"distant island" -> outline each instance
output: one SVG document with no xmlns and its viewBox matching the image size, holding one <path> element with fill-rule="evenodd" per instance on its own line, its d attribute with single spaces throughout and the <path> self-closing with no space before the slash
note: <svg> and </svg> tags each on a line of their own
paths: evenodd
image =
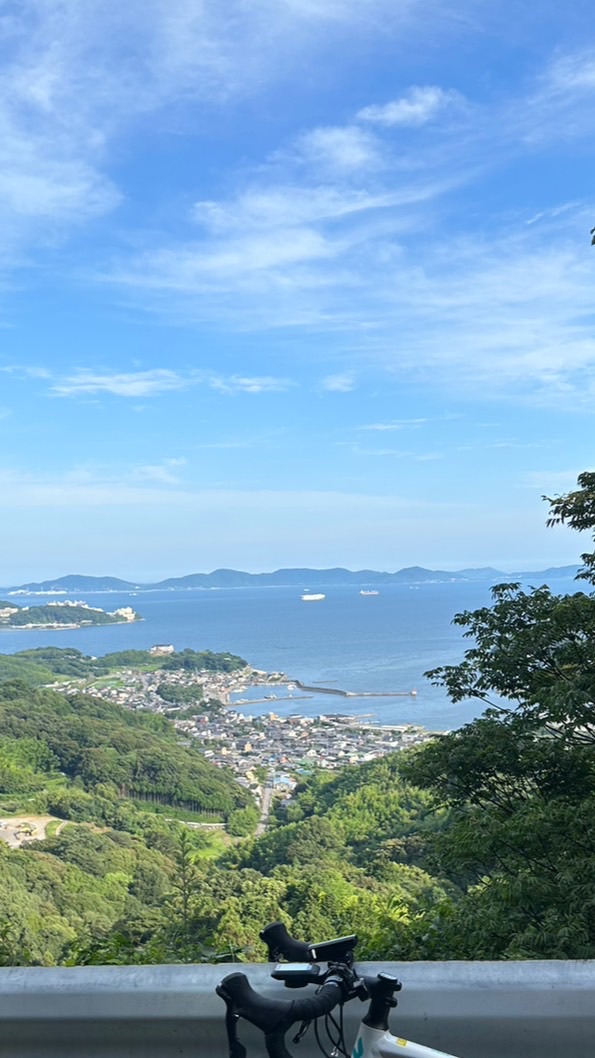
<svg viewBox="0 0 595 1058">
<path fill-rule="evenodd" d="M 417 566 L 403 568 L 395 572 L 365 570 L 293 568 L 279 569 L 273 572 L 251 573 L 230 569 L 219 569 L 209 573 L 196 573 L 181 577 L 170 578 L 154 583 L 138 583 L 108 576 L 67 575 L 56 579 L 3 588 L 3 592 L 11 596 L 22 594 L 63 594 L 89 592 L 137 592 L 161 590 L 198 590 L 202 589 L 288 586 L 300 589 L 350 585 L 367 588 L 395 584 L 449 583 L 466 582 L 489 583 L 534 579 L 539 582 L 576 577 L 578 566 L 569 565 L 534 571 L 505 572 L 491 567 L 467 568 L 455 571 L 432 570 Z M 114 623 L 108 620 L 90 623 Z"/>
<path fill-rule="evenodd" d="M 69 629 L 89 626 L 125 623 L 141 620 L 140 616 L 130 607 L 123 607 L 111 612 L 91 607 L 86 602 L 65 600 L 40 606 L 18 606 L 11 602 L 0 600 L 0 629 Z"/>
</svg>

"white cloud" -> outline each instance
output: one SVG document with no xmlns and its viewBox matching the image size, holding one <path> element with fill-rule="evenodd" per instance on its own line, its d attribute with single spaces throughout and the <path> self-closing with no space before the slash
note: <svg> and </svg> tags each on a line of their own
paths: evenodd
<svg viewBox="0 0 595 1058">
<path fill-rule="evenodd" d="M 273 171 L 268 183 L 240 187 L 236 196 L 228 200 L 196 202 L 193 211 L 194 219 L 206 228 L 212 236 L 224 236 L 239 231 L 260 231 L 266 229 L 291 231 L 304 225 L 312 225 L 324 222 L 335 222 L 395 206 L 403 202 L 403 192 L 394 188 L 383 192 L 370 191 L 365 188 L 336 186 L 332 183 L 322 184 L 281 182 L 281 173 Z"/>
<path fill-rule="evenodd" d="M 127 265 L 111 278 L 138 295 L 151 290 L 153 304 L 195 319 L 219 320 L 226 329 L 302 328 L 331 340 L 333 355 L 348 354 L 351 364 L 385 370 L 410 380 L 427 380 L 465 396 L 475 392 L 495 397 L 502 392 L 524 401 L 588 405 L 595 393 L 594 259 L 588 246 L 589 214 L 583 209 L 550 210 L 540 223 L 528 225 L 522 215 L 488 232 L 453 235 L 439 224 L 433 198 L 404 205 L 405 188 L 398 204 L 377 206 L 381 192 L 354 198 L 350 190 L 345 211 L 340 211 L 341 184 L 319 198 L 320 219 L 307 218 L 301 227 L 283 227 L 280 204 L 287 182 L 271 191 L 268 178 L 260 198 L 254 188 L 248 197 L 221 202 L 219 211 L 209 206 L 209 229 L 203 241 L 148 253 Z M 396 430 L 404 424 L 397 422 L 369 424 L 369 429 Z M 258 214 L 270 219 L 255 231 Z"/>
<path fill-rule="evenodd" d="M 363 430 L 382 432 L 400 430 L 409 427 L 416 428 L 428 422 L 428 418 L 418 418 L 414 419 L 408 419 L 396 420 L 386 423 L 377 423 L 365 425 L 359 428 Z"/>
<path fill-rule="evenodd" d="M 194 446 L 198 449 L 234 450 L 253 448 L 253 441 L 243 440 L 225 440 L 223 441 L 216 441 L 199 443 Z"/>
<path fill-rule="evenodd" d="M 593 279 L 578 239 L 577 210 L 541 210 L 540 237 L 511 235 L 510 218 L 478 235 L 451 236 L 448 193 L 506 159 L 563 137 L 595 132 L 595 56 L 585 51 L 557 58 L 523 96 L 474 108 L 469 103 L 457 128 L 429 123 L 459 97 L 434 85 L 417 86 L 388 103 L 372 103 L 357 113 L 373 130 L 354 124 L 319 126 L 292 137 L 261 164 L 237 173 L 238 191 L 196 203 L 187 239 L 135 233 L 135 252 L 100 275 L 127 291 L 131 298 L 181 319 L 215 321 L 225 328 L 305 328 L 320 335 L 347 335 L 364 360 L 410 377 L 428 376 L 452 386 L 534 389 L 533 399 L 589 400 L 595 384 L 595 351 L 591 318 Z M 283 73 L 284 54 L 301 55 L 306 31 L 319 34 L 322 19 L 335 28 L 375 22 L 410 32 L 409 17 L 429 21 L 428 5 L 338 0 L 256 0 L 251 6 L 232 0 L 223 13 L 213 0 L 182 0 L 174 6 L 158 0 L 135 0 L 109 10 L 98 0 L 77 6 L 70 0 L 29 0 L 11 34 L 12 54 L 0 77 L 0 200 L 0 263 L 34 236 L 52 242 L 61 228 L 115 208 L 120 194 L 105 176 L 112 138 L 132 128 L 139 118 L 200 102 L 229 99 Z M 88 370 L 56 381 L 52 392 L 59 396 L 106 393 L 141 398 L 199 382 L 176 372 L 110 374 Z M 415 151 L 396 151 L 394 130 L 405 124 L 420 126 Z M 224 379 L 218 384 L 229 392 L 241 387 Z"/>
<path fill-rule="evenodd" d="M 53 383 L 50 388 L 50 394 L 57 397 L 76 397 L 103 394 L 126 398 L 155 397 L 172 392 L 184 390 L 196 385 L 206 385 L 224 395 L 255 394 L 270 392 L 285 392 L 297 384 L 289 378 L 268 375 L 258 376 L 245 376 L 239 375 L 221 376 L 205 370 L 186 372 L 158 368 L 149 370 L 132 372 L 100 372 L 89 370 L 80 370 Z M 170 461 L 169 466 L 175 465 Z"/>
<path fill-rule="evenodd" d="M 528 91 L 525 99 L 515 101 L 511 107 L 503 109 L 502 120 L 509 133 L 518 136 L 521 142 L 536 148 L 553 143 L 560 143 L 585 136 L 592 136 L 595 132 L 595 50 L 580 50 L 557 55 L 545 68 L 534 87 Z"/>
<path fill-rule="evenodd" d="M 332 327 L 337 313 L 326 302 L 338 292 L 344 301 L 350 290 L 360 288 L 367 269 L 367 255 L 380 253 L 385 262 L 399 253 L 398 237 L 426 224 L 424 208 L 452 185 L 452 180 L 393 172 L 387 185 L 368 187 L 363 174 L 361 186 L 333 162 L 334 172 L 300 171 L 302 155 L 290 148 L 271 156 L 246 186 L 246 174 L 242 172 L 239 193 L 220 200 L 204 200 L 195 204 L 191 217 L 203 231 L 198 237 L 192 231 L 186 242 L 155 244 L 154 232 L 146 251 L 116 265 L 99 279 L 117 284 L 140 298 L 150 291 L 152 309 L 198 319 L 218 319 L 241 329 L 265 326 L 317 325 L 323 318 L 325 327 Z"/>
<path fill-rule="evenodd" d="M 41 367 L 20 365 L 16 364 L 11 364 L 0 366 L 0 372 L 8 374 L 18 379 L 46 379 L 50 377 L 50 373 L 48 369 Z"/>
<path fill-rule="evenodd" d="M 170 458 L 162 461 L 161 463 L 140 465 L 133 469 L 133 476 L 141 480 L 148 481 L 170 485 L 180 484 L 180 476 L 177 471 L 186 464 L 186 458 Z"/>
<path fill-rule="evenodd" d="M 387 127 L 403 125 L 420 126 L 432 121 L 451 104 L 461 102 L 461 97 L 453 91 L 446 91 L 436 86 L 413 86 L 404 96 L 385 104 L 370 105 L 360 110 L 356 116 L 358 120 Z"/>
<path fill-rule="evenodd" d="M 224 394 L 235 395 L 240 393 L 253 394 L 276 392 L 285 392 L 296 384 L 290 379 L 268 376 L 244 377 L 235 375 L 227 377 L 211 377 L 210 382 L 211 387 Z"/>
<path fill-rule="evenodd" d="M 413 455 L 412 451 L 386 448 L 376 448 L 370 449 L 364 448 L 358 445 L 353 445 L 352 450 L 356 455 L 361 456 L 383 458 L 387 457 L 408 458 Z"/>
<path fill-rule="evenodd" d="M 310 63 L 355 31 L 368 38 L 390 30 L 395 43 L 406 41 L 427 19 L 427 5 L 415 0 L 399 5 L 390 0 L 269 0 L 228 0 L 223 6 L 219 0 L 128 0 L 127 4 L 107 3 L 103 0 L 21 0 L 2 17 L 3 58 L 0 73 L 0 270 L 30 265 L 29 253 L 57 247 L 75 227 L 115 210 L 124 199 L 107 172 L 114 138 L 128 135 L 151 114 L 157 127 L 169 127 L 179 119 L 194 124 L 199 107 L 223 106 L 250 93 L 261 94 L 265 86 L 302 68 L 304 54 Z M 356 146 L 339 130 L 333 143 L 310 145 L 345 165 L 356 163 Z M 432 3 L 433 17 L 438 19 L 442 4 Z M 335 42 L 322 29 L 328 25 Z M 365 153 L 363 138 L 358 152 Z"/>
<path fill-rule="evenodd" d="M 186 388 L 193 381 L 167 369 L 153 369 L 153 370 L 130 373 L 94 373 L 90 371 L 80 371 L 51 386 L 51 394 L 61 397 L 79 396 L 85 394 L 105 393 L 122 397 L 146 397 Z"/>
<path fill-rule="evenodd" d="M 297 139 L 294 146 L 297 158 L 317 173 L 342 177 L 346 175 L 357 174 L 379 168 L 383 163 L 382 145 L 372 134 L 355 126 L 319 127 L 307 132 Z"/>
<path fill-rule="evenodd" d="M 331 392 L 340 392 L 340 393 L 353 391 L 356 387 L 355 377 L 353 372 L 345 372 L 330 375 L 322 379 L 321 384 L 322 389 Z"/>
<path fill-rule="evenodd" d="M 365 448 L 355 443 L 351 448 L 354 454 L 358 456 L 362 455 L 368 457 L 376 457 L 380 458 L 393 457 L 401 459 L 408 459 L 414 462 L 432 462 L 444 458 L 444 453 L 435 451 L 431 451 L 426 453 L 416 453 L 410 450 L 406 450 L 389 448 Z"/>
</svg>

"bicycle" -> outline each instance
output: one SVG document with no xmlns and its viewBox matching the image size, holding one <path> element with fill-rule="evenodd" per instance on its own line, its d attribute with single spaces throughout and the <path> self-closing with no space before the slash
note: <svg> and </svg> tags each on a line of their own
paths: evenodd
<svg viewBox="0 0 595 1058">
<path fill-rule="evenodd" d="M 253 990 L 245 974 L 238 972 L 227 975 L 215 989 L 227 1006 L 226 1021 L 230 1058 L 246 1058 L 246 1050 L 237 1037 L 237 1021 L 242 1017 L 263 1032 L 269 1058 L 293 1058 L 285 1046 L 285 1034 L 291 1026 L 300 1023 L 300 1029 L 292 1041 L 298 1043 L 312 1022 L 320 1051 L 328 1058 L 457 1058 L 453 1055 L 390 1034 L 389 1017 L 391 1009 L 397 1006 L 396 994 L 403 987 L 396 977 L 382 971 L 375 976 L 360 975 L 354 966 L 354 951 L 358 937 L 351 935 L 316 944 L 301 942 L 291 937 L 282 923 L 276 922 L 266 927 L 259 935 L 267 946 L 269 960 L 277 963 L 270 976 L 291 988 L 301 988 L 311 984 L 318 986 L 315 996 L 291 1001 L 266 997 Z M 368 1009 L 361 1021 L 351 1054 L 346 1048 L 343 1029 L 343 1005 L 356 998 L 369 1001 Z M 318 1019 L 322 1017 L 332 1049 L 330 1053 L 323 1047 Z M 292 963 L 277 962 L 282 958 L 298 960 Z M 331 1013 L 338 1007 L 339 1021 Z"/>
</svg>

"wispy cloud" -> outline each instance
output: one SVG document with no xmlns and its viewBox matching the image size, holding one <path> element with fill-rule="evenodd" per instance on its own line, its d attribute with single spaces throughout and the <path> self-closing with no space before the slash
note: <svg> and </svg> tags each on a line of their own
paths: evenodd
<svg viewBox="0 0 595 1058">
<path fill-rule="evenodd" d="M 159 463 L 153 464 L 139 465 L 133 469 L 133 476 L 142 481 L 147 481 L 170 485 L 177 485 L 181 481 L 179 469 L 187 463 L 186 459 L 181 457 L 166 459 Z"/>
<path fill-rule="evenodd" d="M 74 397 L 86 394 L 109 394 L 120 397 L 148 397 L 186 388 L 192 381 L 169 369 L 153 369 L 153 370 L 130 373 L 94 373 L 90 371 L 80 371 L 53 385 L 50 390 L 53 395 L 61 397 Z"/>
<path fill-rule="evenodd" d="M 18 379 L 46 379 L 50 377 L 50 371 L 44 367 L 20 365 L 16 364 L 10 364 L 8 365 L 0 365 L 0 372 L 10 375 Z"/>
<path fill-rule="evenodd" d="M 229 450 L 236 450 L 252 448 L 255 442 L 244 439 L 242 440 L 207 441 L 194 445 L 198 449 Z"/>
<path fill-rule="evenodd" d="M 388 448 L 365 448 L 359 445 L 352 445 L 351 448 L 354 454 L 360 456 L 379 458 L 393 457 L 401 459 L 412 457 L 413 453 L 409 450 L 405 450 Z"/>
<path fill-rule="evenodd" d="M 379 266 L 384 272 L 400 254 L 399 238 L 427 226 L 426 208 L 462 178 L 395 169 L 388 179 L 376 180 L 375 173 L 389 163 L 392 148 L 350 127 L 342 130 L 315 129 L 292 140 L 285 150 L 273 153 L 253 174 L 242 173 L 238 193 L 221 200 L 201 200 L 195 204 L 191 215 L 200 232 L 190 231 L 186 241 L 155 243 L 154 232 L 145 251 L 114 265 L 100 280 L 114 283 L 142 300 L 150 291 L 152 309 L 186 315 L 195 320 L 212 319 L 239 328 L 318 326 L 323 330 L 346 325 L 359 313 L 355 308 L 344 309 L 350 293 L 374 281 Z"/>
<path fill-rule="evenodd" d="M 357 115 L 357 120 L 386 127 L 403 126 L 420 126 L 432 121 L 449 106 L 462 103 L 462 97 L 454 91 L 448 91 L 436 86 L 412 86 L 405 95 L 388 103 L 371 105 L 361 109 Z"/>
<path fill-rule="evenodd" d="M 209 382 L 210 386 L 223 394 L 232 395 L 243 393 L 248 394 L 257 394 L 275 392 L 285 392 L 297 384 L 290 379 L 267 376 L 245 377 L 235 375 L 227 377 L 212 377 Z"/>
<path fill-rule="evenodd" d="M 353 391 L 356 387 L 356 380 L 353 372 L 344 372 L 329 375 L 322 379 L 320 384 L 322 389 L 331 392 L 336 392 L 343 393 Z"/>
<path fill-rule="evenodd" d="M 400 430 L 407 428 L 417 428 L 428 422 L 428 418 L 418 418 L 414 419 L 406 419 L 396 420 L 386 423 L 378 423 L 368 424 L 358 428 L 362 430 L 385 432 Z"/>
<path fill-rule="evenodd" d="M 437 85 L 413 86 L 389 104 L 371 104 L 342 126 L 320 126 L 295 135 L 251 171 L 238 174 L 238 193 L 196 202 L 187 240 L 149 244 L 144 252 L 116 265 L 105 278 L 127 290 L 141 304 L 150 293 L 151 307 L 237 329 L 298 328 L 335 337 L 335 353 L 349 334 L 351 359 L 418 380 L 423 377 L 470 392 L 489 385 L 490 394 L 515 386 L 520 399 L 569 401 L 595 387 L 595 342 L 591 323 L 593 276 L 579 235 L 588 218 L 587 206 L 555 203 L 537 214 L 495 217 L 490 231 L 476 215 L 453 234 L 450 222 L 454 201 L 463 184 L 537 146 L 527 138 L 532 126 L 551 137 L 570 100 L 593 90 L 590 60 L 555 62 L 521 94 L 478 106 Z M 436 118 L 452 109 L 458 121 L 434 124 Z M 595 122 L 595 104 L 584 120 Z M 412 125 L 416 125 L 415 146 L 410 143 Z"/>
<path fill-rule="evenodd" d="M 382 144 L 374 135 L 356 125 L 346 126 L 324 127 L 315 128 L 298 137 L 293 146 L 297 161 L 313 169 L 322 176 L 341 177 L 370 172 L 383 164 L 383 155 Z"/>
<path fill-rule="evenodd" d="M 428 4 L 415 0 L 396 5 L 390 0 L 255 0 L 249 5 L 240 0 L 178 0 L 174 5 L 158 0 L 130 0 L 125 5 L 89 0 L 80 5 L 67 0 L 27 0 L 19 5 L 3 4 L 3 63 L 0 79 L 0 264 L 26 264 L 28 246 L 49 247 L 73 227 L 117 208 L 123 197 L 107 172 L 112 139 L 150 114 L 183 113 L 202 105 L 220 105 L 250 93 L 262 93 L 263 86 L 301 66 L 303 56 L 326 52 L 333 44 L 320 29 L 328 25 L 337 34 L 354 32 L 373 37 L 386 30 L 402 43 L 426 21 Z M 335 143 L 319 144 L 319 149 L 345 162 L 355 158 L 355 148 L 339 131 Z M 442 6 L 435 0 L 430 5 L 437 20 Z"/>
<path fill-rule="evenodd" d="M 534 90 L 528 94 L 523 107 L 517 108 L 516 113 L 506 115 L 512 128 L 517 127 L 524 140 L 533 146 L 539 146 L 548 142 L 561 142 L 595 132 L 595 50 L 585 49 L 564 54 L 558 54 L 542 73 Z"/>
<path fill-rule="evenodd" d="M 291 378 L 268 375 L 256 376 L 231 375 L 227 376 L 217 374 L 207 369 L 177 370 L 161 368 L 129 372 L 80 370 L 52 382 L 49 391 L 52 396 L 73 398 L 94 395 L 107 395 L 130 399 L 157 397 L 168 393 L 185 390 L 195 386 L 207 386 L 223 395 L 256 394 L 271 392 L 284 392 L 297 385 Z M 141 406 L 135 410 L 144 410 Z"/>
<path fill-rule="evenodd" d="M 489 225 L 471 211 L 453 235 L 452 214 L 460 188 L 507 162 L 569 138 L 595 134 L 595 53 L 583 50 L 555 57 L 534 80 L 504 97 L 465 100 L 440 84 L 403 86 L 389 102 L 374 100 L 337 121 L 295 131 L 265 157 L 241 164 L 235 175 L 227 173 L 226 192 L 200 201 L 179 220 L 178 238 L 156 231 L 134 232 L 133 252 L 86 269 L 86 279 L 116 285 L 136 304 L 192 322 L 207 320 L 224 329 L 304 329 L 359 348 L 362 362 L 411 378 L 430 377 L 439 384 L 497 393 L 512 386 L 523 400 L 591 400 L 595 384 L 591 261 L 586 262 L 581 232 L 591 207 L 556 203 L 539 213 L 491 218 Z M 462 18 L 466 4 L 395 4 L 393 0 L 257 0 L 251 5 L 231 0 L 224 10 L 212 0 L 182 0 L 177 4 L 136 0 L 108 11 L 100 0 L 77 6 L 65 0 L 29 0 L 8 37 L 9 59 L 0 75 L 0 223 L 3 235 L 0 257 L 24 263 L 28 244 L 52 245 L 64 229 L 115 209 L 122 199 L 109 174 L 111 142 L 151 114 L 164 123 L 201 105 L 219 105 L 269 84 L 311 47 L 332 49 L 319 29 L 376 34 L 387 27 L 401 47 L 434 17 Z M 198 382 L 176 371 L 114 374 L 87 371 L 56 380 L 52 393 L 62 397 L 89 394 L 146 397 Z M 225 393 L 261 391 L 216 376 L 216 388 Z"/>
<path fill-rule="evenodd" d="M 444 453 L 436 451 L 424 452 L 421 453 L 410 450 L 387 448 L 367 448 L 357 444 L 349 445 L 354 455 L 375 458 L 391 458 L 406 459 L 412 462 L 432 462 L 444 458 Z"/>
</svg>

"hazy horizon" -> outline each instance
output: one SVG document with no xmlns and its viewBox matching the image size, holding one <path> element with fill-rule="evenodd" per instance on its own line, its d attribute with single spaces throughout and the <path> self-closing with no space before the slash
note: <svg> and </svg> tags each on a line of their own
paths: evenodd
<svg viewBox="0 0 595 1058">
<path fill-rule="evenodd" d="M 252 570 L 229 566 L 224 566 L 213 569 L 195 569 L 181 573 L 168 572 L 154 576 L 133 577 L 108 571 L 101 573 L 68 571 L 54 576 L 26 577 L 10 581 L 0 581 L 0 586 L 4 588 L 14 588 L 24 584 L 43 583 L 60 580 L 66 577 L 95 578 L 99 579 L 110 578 L 119 579 L 130 584 L 157 584 L 166 580 L 205 575 L 206 576 L 222 571 L 268 576 L 281 571 L 306 570 L 310 572 L 321 572 L 340 569 L 352 574 L 361 572 L 378 573 L 391 575 L 404 570 L 419 568 L 432 572 L 459 572 L 466 570 L 494 569 L 506 575 L 523 572 L 540 572 L 547 569 L 561 569 L 570 566 L 579 569 L 579 562 L 553 563 L 540 566 L 520 564 L 508 570 L 491 562 L 477 566 L 468 564 L 457 566 L 442 566 L 419 563 L 391 568 L 381 568 L 369 565 L 351 568 L 337 564 L 330 566 L 305 566 L 284 564 L 278 567 Z"/>
</svg>

